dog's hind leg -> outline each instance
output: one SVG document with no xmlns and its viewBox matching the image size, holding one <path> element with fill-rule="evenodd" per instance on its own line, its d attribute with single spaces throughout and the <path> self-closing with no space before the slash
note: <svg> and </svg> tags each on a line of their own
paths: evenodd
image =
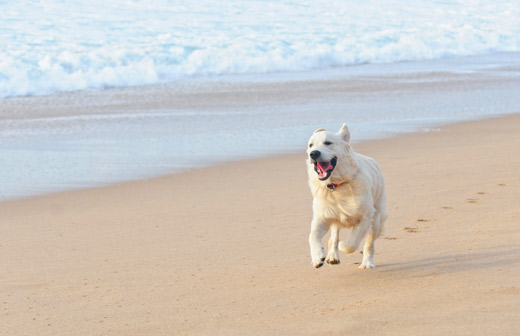
<svg viewBox="0 0 520 336">
<path fill-rule="evenodd" d="M 364 246 L 363 255 L 363 259 L 361 264 L 358 268 L 363 269 L 374 268 L 375 266 L 373 258 L 375 252 L 374 243 L 376 238 L 380 235 L 382 227 L 381 227 L 385 219 L 386 213 L 383 218 L 379 212 L 374 216 L 373 222 L 371 223 L 371 227 L 367 235 Z"/>
<path fill-rule="evenodd" d="M 339 234 L 339 226 L 335 224 L 333 224 L 330 229 L 331 231 L 331 235 L 329 241 L 329 248 L 327 256 L 326 261 L 329 264 L 339 264 L 340 262 L 338 254 Z"/>
<path fill-rule="evenodd" d="M 373 259 L 375 250 L 374 247 L 375 236 L 373 231 L 371 229 L 367 235 L 364 246 L 363 255 L 363 259 L 361 265 L 358 267 L 361 269 L 375 268 L 374 260 Z"/>
<path fill-rule="evenodd" d="M 328 224 L 318 220 L 313 219 L 311 226 L 311 231 L 309 237 L 309 241 L 312 263 L 315 268 L 318 268 L 322 266 L 325 260 L 325 254 L 322 243 L 322 238 L 327 232 L 329 228 Z"/>
<path fill-rule="evenodd" d="M 339 242 L 339 250 L 340 250 L 348 254 L 354 253 L 358 247 L 362 239 L 365 235 L 370 227 L 371 221 L 372 216 L 365 216 L 358 224 L 354 226 L 351 232 L 350 236 L 348 240 Z"/>
</svg>

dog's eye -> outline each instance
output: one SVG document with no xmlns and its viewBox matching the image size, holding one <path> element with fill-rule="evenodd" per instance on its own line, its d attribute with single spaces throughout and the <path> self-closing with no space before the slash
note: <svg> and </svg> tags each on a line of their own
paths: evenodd
<svg viewBox="0 0 520 336">
<path fill-rule="evenodd" d="M 324 142 L 325 145 L 328 146 L 332 144 L 330 141 L 328 141 Z"/>
<path fill-rule="evenodd" d="M 309 148 L 312 148 L 313 146 L 312 142 L 310 145 L 309 143 Z"/>
</svg>

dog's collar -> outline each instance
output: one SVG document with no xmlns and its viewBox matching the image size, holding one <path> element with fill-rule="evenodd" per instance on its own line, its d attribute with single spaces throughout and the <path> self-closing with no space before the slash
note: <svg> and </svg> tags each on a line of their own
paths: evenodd
<svg viewBox="0 0 520 336">
<path fill-rule="evenodd" d="M 348 183 L 349 182 L 341 182 L 343 183 L 335 184 L 334 183 L 328 184 L 326 185 L 327 189 L 330 189 L 328 190 L 333 191 L 338 187 Z"/>
</svg>

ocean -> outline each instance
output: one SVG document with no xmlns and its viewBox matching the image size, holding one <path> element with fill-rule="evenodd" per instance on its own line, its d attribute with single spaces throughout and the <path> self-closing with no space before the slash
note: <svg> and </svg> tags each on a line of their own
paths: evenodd
<svg viewBox="0 0 520 336">
<path fill-rule="evenodd" d="M 0 1 L 1 24 L 0 32 L 0 97 L 48 94 L 67 91 L 135 86 L 172 82 L 192 77 L 238 74 L 258 74 L 340 67 L 359 64 L 427 60 L 458 56 L 520 51 L 520 2 L 516 0 L 466 0 L 412 1 L 390 0 L 348 1 L 284 0 L 278 1 L 256 0 L 208 0 L 188 1 L 160 0 L 138 1 L 134 0 L 88 1 L 48 0 Z"/>
<path fill-rule="evenodd" d="M 0 53 L 0 201 L 58 191 L 97 186 L 195 169 L 224 162 L 304 151 L 309 134 L 318 127 L 334 129 L 347 121 L 355 141 L 389 137 L 415 131 L 436 131 L 441 124 L 520 112 L 520 1 L 400 1 L 384 0 L 362 1 L 171 1 L 161 0 L 139 1 L 70 1 L 1 1 Z"/>
</svg>

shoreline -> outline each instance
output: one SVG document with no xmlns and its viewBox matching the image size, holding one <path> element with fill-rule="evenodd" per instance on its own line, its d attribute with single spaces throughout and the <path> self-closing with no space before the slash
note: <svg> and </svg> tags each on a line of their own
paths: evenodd
<svg viewBox="0 0 520 336">
<path fill-rule="evenodd" d="M 226 77 L 208 81 L 194 80 L 187 83 L 101 91 L 88 91 L 50 96 L 15 98 L 0 100 L 0 163 L 4 172 L 0 176 L 0 200 L 44 193 L 160 176 L 173 172 L 257 157 L 265 157 L 298 151 L 316 127 L 334 128 L 346 121 L 358 141 L 417 131 L 429 124 L 443 124 L 519 112 L 520 65 L 511 60 L 511 55 L 480 58 L 467 58 L 467 65 L 459 59 L 427 62 L 369 65 L 302 74 Z"/>
<path fill-rule="evenodd" d="M 352 333 L 369 336 L 376 329 L 380 335 L 513 334 L 520 332 L 516 319 L 520 298 L 517 276 L 520 271 L 518 210 L 520 156 L 514 155 L 520 145 L 517 128 L 520 123 L 520 115 L 444 126 L 437 132 L 409 134 L 397 138 L 365 142 L 353 146 L 357 152 L 371 156 L 379 162 L 385 178 L 390 216 L 382 236 L 376 243 L 375 270 L 357 270 L 361 254 L 341 255 L 341 264 L 315 269 L 310 264 L 307 239 L 312 212 L 312 199 L 306 183 L 305 153 L 245 161 L 181 174 L 93 189 L 74 191 L 0 204 L 0 225 L 3 237 L 0 248 L 4 257 L 0 260 L 5 276 L 0 279 L 0 292 L 5 293 L 2 303 L 2 323 L 7 334 L 82 335 L 258 334 L 315 335 Z"/>
<path fill-rule="evenodd" d="M 122 187 L 136 183 L 145 183 L 177 177 L 182 178 L 183 175 L 189 175 L 198 173 L 213 169 L 225 169 L 234 165 L 245 163 L 251 163 L 267 160 L 275 160 L 289 157 L 293 158 L 302 156 L 306 149 L 302 147 L 299 154 L 295 149 L 295 151 L 283 153 L 271 156 L 248 157 L 230 161 L 217 162 L 197 167 L 187 168 L 177 171 L 153 176 L 113 182 L 100 185 L 87 186 L 48 192 L 42 194 L 22 196 L 18 198 L 4 199 L 0 199 L 0 204 L 30 201 L 35 199 L 85 192 L 94 192 L 98 190 Z M 461 125 L 470 125 L 474 123 L 478 123 L 495 120 L 499 120 L 513 118 L 520 116 L 520 112 L 511 114 L 486 116 L 479 119 L 463 120 L 445 123 L 425 125 L 416 131 L 402 133 L 398 133 L 385 137 L 358 140 L 352 139 L 353 148 L 359 148 L 371 147 L 385 141 L 399 140 L 404 138 L 416 136 L 422 134 L 441 132 L 444 128 Z"/>
</svg>

